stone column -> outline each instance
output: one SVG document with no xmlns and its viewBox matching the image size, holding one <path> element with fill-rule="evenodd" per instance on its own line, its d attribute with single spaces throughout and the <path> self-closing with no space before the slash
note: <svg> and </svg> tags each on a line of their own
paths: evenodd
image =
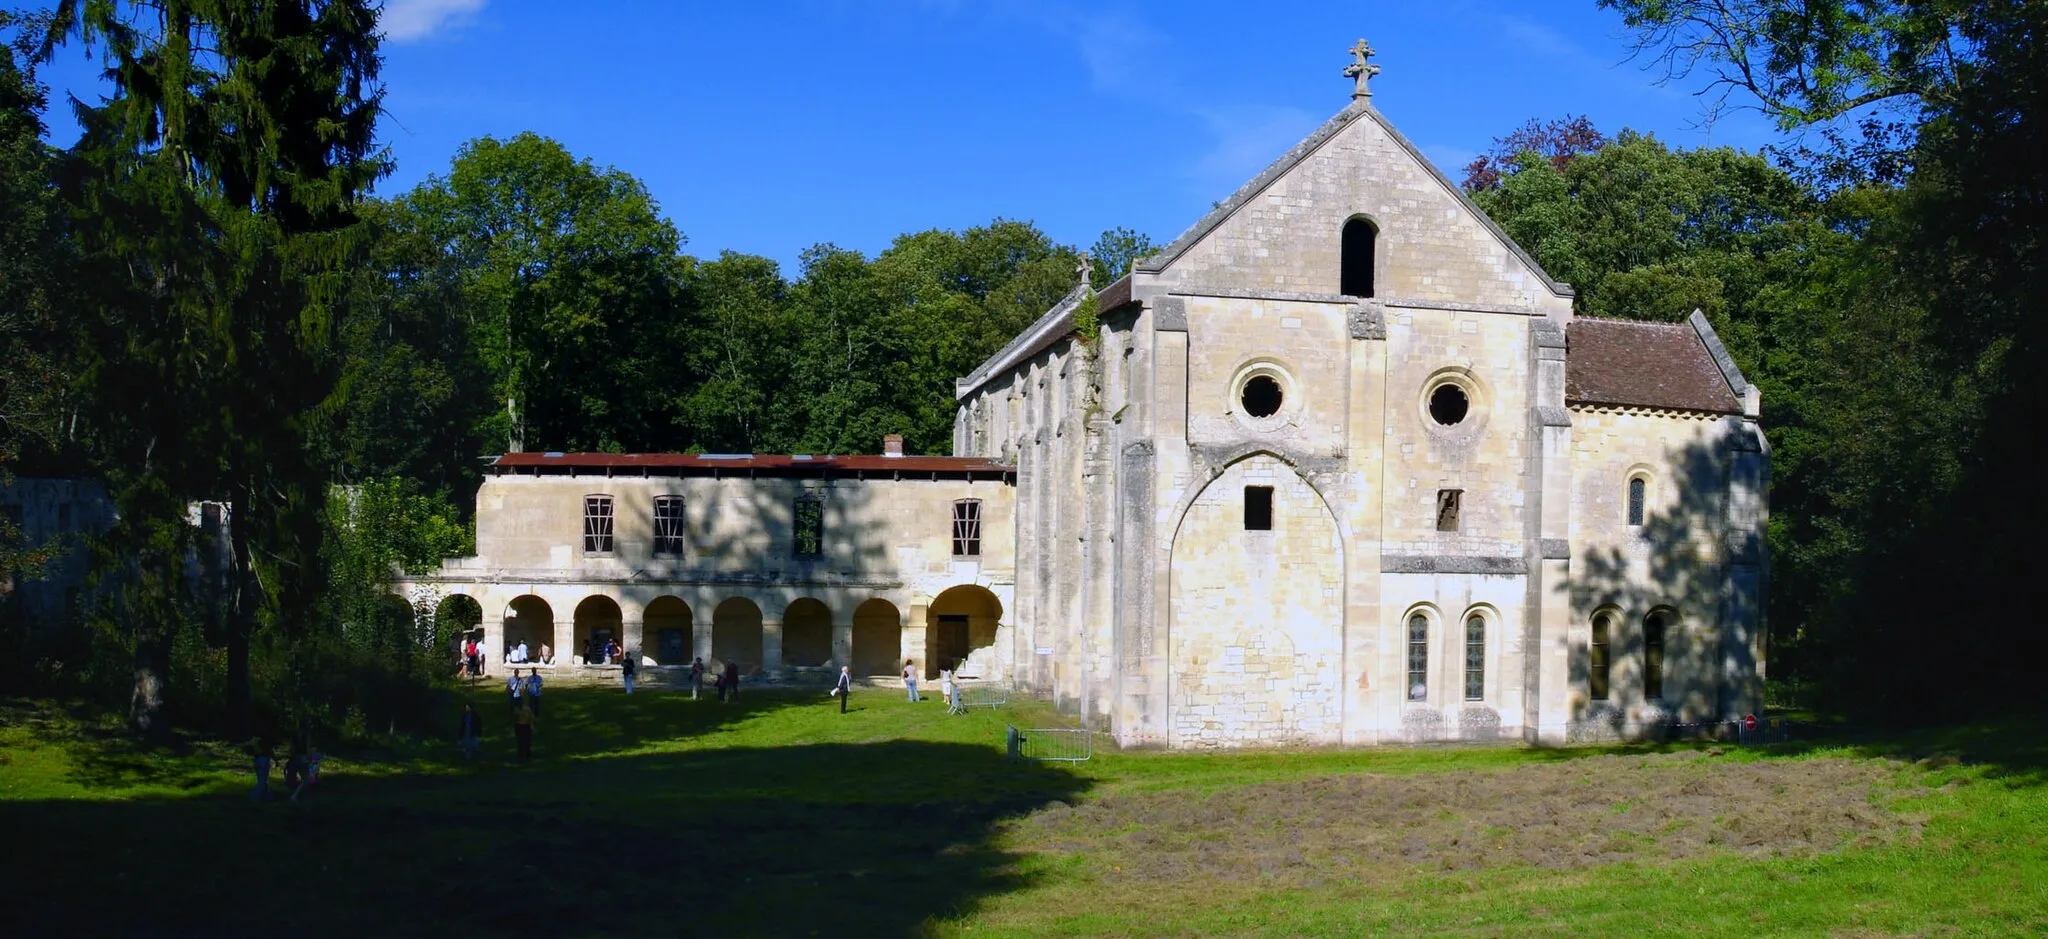
<svg viewBox="0 0 2048 939">
<path fill-rule="evenodd" d="M 1571 417 L 1564 407 L 1565 330 L 1545 317 L 1531 321 L 1531 348 L 1533 353 L 1531 487 L 1525 511 L 1529 513 L 1530 578 L 1523 627 L 1517 641 L 1510 640 L 1509 651 L 1519 651 L 1520 669 L 1503 660 L 1503 719 L 1518 705 L 1525 741 L 1557 744 L 1566 742 L 1572 720 L 1573 684 L 1571 649 L 1590 639 L 1590 623 L 1581 624 L 1570 598 Z"/>
<path fill-rule="evenodd" d="M 827 664 L 833 667 L 850 666 L 852 659 L 852 646 L 853 626 L 850 621 L 845 623 L 834 623 L 831 627 L 831 658 Z"/>
<path fill-rule="evenodd" d="M 764 616 L 761 627 L 762 649 L 762 657 L 761 668 L 771 674 L 780 672 L 783 666 L 782 655 L 782 622 L 779 618 L 771 619 Z"/>
<path fill-rule="evenodd" d="M 644 656 L 646 652 L 643 648 L 644 630 L 644 619 L 636 617 L 622 618 L 622 635 L 620 641 L 622 647 L 627 655 Z"/>
<path fill-rule="evenodd" d="M 485 616 L 480 624 L 484 632 L 483 646 L 485 650 L 483 654 L 486 674 L 492 673 L 492 667 L 503 662 L 506 618 L 512 614 L 509 602 L 497 617 Z"/>
<path fill-rule="evenodd" d="M 553 643 L 557 665 L 573 665 L 576 661 L 575 656 L 580 655 L 583 650 L 575 648 L 574 622 L 573 605 L 566 617 L 561 612 L 554 612 L 551 604 Z"/>
<path fill-rule="evenodd" d="M 901 651 L 904 657 L 914 661 L 919 675 L 923 674 L 927 658 L 927 628 L 929 603 L 918 602 L 911 605 L 905 613 L 901 634 Z M 900 674 L 901 663 L 892 663 L 891 674 Z"/>
</svg>

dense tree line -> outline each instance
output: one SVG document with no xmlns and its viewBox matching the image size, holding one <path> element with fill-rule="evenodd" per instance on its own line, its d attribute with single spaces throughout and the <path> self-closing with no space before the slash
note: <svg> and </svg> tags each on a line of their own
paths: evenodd
<svg viewBox="0 0 2048 939">
<path fill-rule="evenodd" d="M 916 451 L 945 452 L 953 420 L 951 385 L 1071 289 L 1080 252 L 1019 221 L 906 234 L 874 256 L 819 244 L 793 270 L 733 252 L 698 258 L 640 181 L 533 134 L 472 140 L 442 172 L 409 191 L 379 196 L 377 11 L 367 0 L 64 0 L 50 12 L 0 22 L 0 397 L 0 471 L 93 476 L 106 482 L 122 521 L 96 541 L 101 598 L 61 651 L 0 648 L 5 664 L 58 655 L 68 680 L 126 702 L 138 728 L 159 730 L 170 716 L 238 731 L 291 715 L 402 724 L 391 704 L 430 687 L 445 624 L 392 615 L 377 589 L 394 567 L 419 570 L 463 549 L 480 461 L 506 449 L 865 453 L 896 432 Z M 1576 285 L 1582 315 L 1673 319 L 1704 309 L 1763 392 L 1773 451 L 1772 676 L 1812 687 L 1818 704 L 1890 714 L 1938 707 L 1976 713 L 2041 695 L 2021 670 L 2048 648 L 2010 601 L 2048 496 L 2033 480 L 2032 432 L 2044 415 L 2043 261 L 2040 114 L 2045 6 L 2022 1 L 1821 3 L 1804 0 L 1604 0 L 1638 35 L 1637 53 L 1770 115 L 1804 144 L 1761 155 L 1724 148 L 1677 149 L 1626 129 L 1609 137 L 1580 117 L 1512 129 L 1466 175 L 1473 198 L 1559 277 Z M 103 62 L 113 90 L 103 104 L 74 104 L 84 137 L 61 152 L 46 144 L 34 64 L 81 45 Z M 1117 228 L 1090 246 L 1099 287 L 1152 248 L 1143 235 Z M 0 516 L 0 587 L 34 575 L 41 556 Z M 233 543 L 212 546 L 184 519 L 193 500 L 226 502 Z"/>
<path fill-rule="evenodd" d="M 916 452 L 950 448 L 953 382 L 1072 289 L 1079 253 L 1021 221 L 907 234 L 875 257 L 820 244 L 788 275 L 767 259 L 729 253 L 700 261 L 639 180 L 533 134 L 471 140 L 443 173 L 387 199 L 371 193 L 391 164 L 374 140 L 380 100 L 375 5 L 361 0 L 160 0 L 119 5 L 66 0 L 43 14 L 6 14 L 0 73 L 0 471 L 92 476 L 105 482 L 121 521 L 94 541 L 99 598 L 69 642 L 38 650 L 34 634 L 10 627 L 1 659 L 59 670 L 126 702 L 137 729 L 158 732 L 174 716 L 239 733 L 294 717 L 399 719 L 386 701 L 429 683 L 447 624 L 395 614 L 380 588 L 398 567 L 418 571 L 468 549 L 466 527 L 482 461 L 506 449 L 875 452 L 885 433 L 901 433 Z M 98 57 L 112 88 L 104 103 L 71 103 L 85 133 L 66 151 L 47 146 L 33 65 L 76 46 Z M 0 584 L 33 575 L 49 554 L 0 517 Z M 1150 249 L 1146 238 L 1121 228 L 1104 234 L 1096 276 L 1106 281 Z M 186 517 L 194 501 L 224 502 L 229 544 L 212 544 Z"/>
</svg>

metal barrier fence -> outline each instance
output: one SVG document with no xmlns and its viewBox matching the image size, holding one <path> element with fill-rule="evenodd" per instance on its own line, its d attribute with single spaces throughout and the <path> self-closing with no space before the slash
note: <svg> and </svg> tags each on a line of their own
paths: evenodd
<svg viewBox="0 0 2048 939">
<path fill-rule="evenodd" d="M 1038 761 L 1082 762 L 1091 758 L 1093 733 L 1085 729 L 1057 728 L 1039 728 L 1021 729 L 1012 724 L 1007 727 L 1007 751 L 1010 758 Z"/>
<path fill-rule="evenodd" d="M 1790 722 L 1784 718 L 1775 717 L 1763 719 L 1751 718 L 1713 722 L 1677 722 L 1665 725 L 1670 736 L 1679 739 L 1731 740 L 1740 745 L 1760 745 L 1787 742 L 1790 738 Z"/>
<path fill-rule="evenodd" d="M 1001 683 L 974 681 L 956 681 L 957 702 L 948 709 L 954 713 L 966 713 L 968 709 L 979 707 L 986 708 L 994 708 L 1008 704 L 1009 688 Z"/>
</svg>

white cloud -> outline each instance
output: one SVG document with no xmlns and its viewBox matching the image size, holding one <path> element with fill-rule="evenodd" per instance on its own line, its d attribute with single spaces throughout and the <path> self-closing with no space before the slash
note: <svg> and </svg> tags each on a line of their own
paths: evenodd
<svg viewBox="0 0 2048 939">
<path fill-rule="evenodd" d="M 385 37 L 394 42 L 406 42 L 427 39 L 448 28 L 457 27 L 471 21 L 488 0 L 388 0 L 383 9 L 380 21 Z"/>
</svg>

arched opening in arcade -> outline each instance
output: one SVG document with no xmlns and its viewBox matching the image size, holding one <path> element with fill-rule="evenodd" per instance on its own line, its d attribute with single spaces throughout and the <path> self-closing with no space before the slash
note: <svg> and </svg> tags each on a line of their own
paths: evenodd
<svg viewBox="0 0 2048 939">
<path fill-rule="evenodd" d="M 875 598 L 866 601 L 856 608 L 852 620 L 851 666 L 854 674 L 865 676 L 899 676 L 903 658 L 902 645 L 902 621 L 899 609 L 887 599 Z"/>
<path fill-rule="evenodd" d="M 593 595 L 580 602 L 575 610 L 573 639 L 575 654 L 581 657 L 581 665 L 617 664 L 616 660 L 608 662 L 605 653 L 608 642 L 618 642 L 623 650 L 623 614 L 615 600 L 601 595 Z"/>
<path fill-rule="evenodd" d="M 927 679 L 936 679 L 941 669 L 952 668 L 965 677 L 993 671 L 995 664 L 988 653 L 975 654 L 993 648 L 1002 611 L 1001 603 L 991 591 L 976 585 L 961 585 L 946 589 L 928 606 L 925 669 Z"/>
<path fill-rule="evenodd" d="M 721 671 L 727 662 L 737 662 L 742 675 L 750 674 L 762 667 L 763 662 L 762 613 L 758 606 L 746 598 L 734 597 L 721 602 L 714 612 L 712 635 L 712 662 L 708 664 L 716 671 Z"/>
<path fill-rule="evenodd" d="M 387 649 L 402 649 L 418 643 L 417 614 L 413 606 L 402 597 L 385 593 L 372 608 L 371 636 L 375 647 Z"/>
<path fill-rule="evenodd" d="M 653 659 L 659 665 L 688 665 L 694 656 L 693 614 L 686 602 L 674 596 L 662 596 L 652 601 L 646 608 L 643 619 L 643 642 L 642 655 Z"/>
<path fill-rule="evenodd" d="M 526 595 L 515 599 L 509 604 L 505 615 L 504 646 L 500 654 L 508 654 L 522 641 L 527 643 L 530 658 L 536 661 L 540 660 L 542 646 L 552 646 L 554 639 L 554 626 L 551 607 L 546 601 L 536 596 Z M 551 650 L 559 657 L 563 650 Z"/>
<path fill-rule="evenodd" d="M 813 598 L 801 598 L 791 603 L 784 612 L 782 632 L 782 660 L 785 665 L 803 667 L 823 667 L 830 662 L 832 655 L 832 631 L 830 610 L 823 602 Z"/>
</svg>

